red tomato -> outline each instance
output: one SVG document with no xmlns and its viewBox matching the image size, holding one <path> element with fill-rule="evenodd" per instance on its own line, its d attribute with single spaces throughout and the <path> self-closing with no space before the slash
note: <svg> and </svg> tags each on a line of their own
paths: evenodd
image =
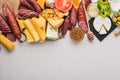
<svg viewBox="0 0 120 80">
<path fill-rule="evenodd" d="M 72 7 L 72 1 L 70 0 L 55 0 L 55 7 L 59 10 L 63 12 L 68 12 Z"/>
</svg>

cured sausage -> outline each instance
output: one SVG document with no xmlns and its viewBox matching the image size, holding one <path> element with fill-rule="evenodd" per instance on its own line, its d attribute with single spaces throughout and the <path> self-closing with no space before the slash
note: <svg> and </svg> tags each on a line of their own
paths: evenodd
<svg viewBox="0 0 120 80">
<path fill-rule="evenodd" d="M 86 20 L 87 22 L 86 17 L 86 16 L 83 3 L 82 4 L 82 0 L 79 5 L 78 12 L 78 23 L 79 27 L 81 27 L 84 32 L 87 33 L 88 32 L 88 28 Z"/>
<path fill-rule="evenodd" d="M 90 2 L 91 4 L 91 0 L 85 0 L 85 6 L 87 10 L 87 6 L 89 5 Z"/>
<path fill-rule="evenodd" d="M 13 42 L 17 41 L 16 40 L 16 39 L 15 35 L 11 32 L 12 33 L 7 33 L 5 36 L 10 40 Z"/>
<path fill-rule="evenodd" d="M 39 14 L 36 12 L 29 10 L 24 9 L 20 9 L 19 12 L 19 17 L 18 15 L 19 19 L 25 19 L 34 17 L 38 17 Z"/>
<path fill-rule="evenodd" d="M 3 5 L 3 13 L 9 24 L 12 32 L 13 32 L 17 39 L 20 40 L 21 38 L 21 34 L 20 29 L 16 21 L 14 13 L 12 11 L 6 3 L 4 4 Z"/>
<path fill-rule="evenodd" d="M 2 32 L 9 40 L 14 41 L 16 40 L 16 38 L 12 32 L 11 31 L 8 25 L 4 19 L 3 18 L 1 14 L 0 15 L 0 29 Z"/>
<path fill-rule="evenodd" d="M 69 17 L 66 17 L 64 21 L 62 31 L 62 35 L 65 36 L 67 32 L 69 25 Z"/>
<path fill-rule="evenodd" d="M 75 8 L 73 6 L 70 12 L 70 16 L 69 20 L 71 25 L 70 30 L 76 26 L 77 20 L 77 12 Z"/>
<path fill-rule="evenodd" d="M 31 6 L 33 5 L 31 5 L 25 0 L 20 0 L 20 4 L 23 5 L 33 11 L 34 11 L 34 7 Z"/>
<path fill-rule="evenodd" d="M 1 14 L 0 15 L 0 30 L 4 33 L 6 33 L 11 32 L 11 31 L 7 23 L 6 22 L 3 18 Z"/>
<path fill-rule="evenodd" d="M 35 9 L 36 12 L 41 13 L 42 9 L 39 5 L 38 5 L 36 0 L 27 0 L 28 2 L 32 4 Z"/>
</svg>

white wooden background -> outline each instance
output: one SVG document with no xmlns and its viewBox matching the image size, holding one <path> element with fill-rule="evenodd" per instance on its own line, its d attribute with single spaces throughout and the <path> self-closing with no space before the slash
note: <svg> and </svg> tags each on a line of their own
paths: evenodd
<svg viewBox="0 0 120 80">
<path fill-rule="evenodd" d="M 115 37 L 113 33 L 110 34 L 106 39 L 101 42 L 100 42 L 95 38 L 96 39 L 92 42 L 90 42 L 88 41 L 86 35 L 85 38 L 82 42 L 76 43 L 72 42 L 69 37 L 69 31 L 66 37 L 66 38 L 56 41 L 48 41 L 44 43 L 40 44 L 41 43 L 34 44 L 30 44 L 26 43 L 22 44 L 20 43 L 16 43 L 16 47 L 12 52 L 8 53 L 6 49 L 2 47 L 2 49 L 0 52 L 0 80 L 120 80 L 120 37 Z"/>
</svg>

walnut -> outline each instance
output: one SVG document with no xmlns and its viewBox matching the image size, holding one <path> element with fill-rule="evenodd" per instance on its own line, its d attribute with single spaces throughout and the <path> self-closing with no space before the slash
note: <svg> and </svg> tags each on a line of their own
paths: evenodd
<svg viewBox="0 0 120 80">
<path fill-rule="evenodd" d="M 87 33 L 87 36 L 90 41 L 94 40 L 94 36 L 93 31 L 92 33 L 91 31 Z"/>
<path fill-rule="evenodd" d="M 119 36 L 120 35 L 120 31 L 115 31 L 114 34 L 115 36 Z"/>
</svg>

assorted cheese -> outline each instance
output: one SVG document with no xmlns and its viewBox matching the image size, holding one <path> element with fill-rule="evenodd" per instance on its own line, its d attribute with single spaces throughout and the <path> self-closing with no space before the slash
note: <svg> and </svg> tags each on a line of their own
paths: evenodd
<svg viewBox="0 0 120 80">
<path fill-rule="evenodd" d="M 104 18 L 101 16 L 99 16 L 95 18 L 93 24 L 95 30 L 100 34 L 102 34 L 102 35 L 107 33 L 111 28 L 111 22 L 109 18 L 108 17 Z"/>
<path fill-rule="evenodd" d="M 39 5 L 43 10 L 38 16 L 39 17 L 34 17 L 27 19 L 24 20 L 18 19 L 18 16 L 16 19 L 18 23 L 20 28 L 26 36 L 27 42 L 39 42 L 37 41 L 43 42 L 47 39 L 52 40 L 58 40 L 60 38 L 59 31 L 59 27 L 63 24 L 64 20 L 63 16 L 69 16 L 69 7 L 71 10 L 72 4 L 77 10 L 79 6 L 81 0 L 74 0 L 68 1 L 70 0 L 64 0 L 66 1 L 62 2 L 64 4 L 62 5 L 56 6 L 56 9 L 54 6 L 50 6 L 52 5 L 56 2 L 56 4 L 60 4 L 58 0 L 57 3 L 56 0 L 37 0 L 37 2 Z M 107 16 L 103 17 L 99 15 L 100 11 L 99 6 L 97 6 L 96 2 L 100 2 L 97 0 L 92 0 L 92 3 L 89 4 L 87 8 L 87 12 L 89 17 L 91 18 L 95 18 L 93 22 L 94 29 L 99 33 L 97 34 L 103 35 L 107 34 L 110 30 L 112 25 L 111 21 Z M 120 22 L 120 14 L 118 11 L 119 11 L 120 7 L 120 1 L 118 0 L 111 0 L 110 2 L 111 8 L 114 12 L 118 12 L 117 14 L 114 15 L 113 19 L 112 19 L 114 23 L 119 26 Z M 84 38 L 84 34 L 80 28 L 73 28 L 70 34 L 71 39 L 75 41 L 79 41 L 83 39 Z M 0 32 L 0 43 L 1 43 L 10 51 L 15 47 L 14 43 L 9 40 L 3 35 Z M 62 6 L 68 5 L 69 2 L 69 4 L 68 8 L 61 9 L 64 7 Z M 45 8 L 45 3 L 47 7 L 49 7 L 50 8 Z M 105 7 L 101 6 L 104 8 L 107 8 Z M 120 35 L 120 32 L 119 33 Z M 7 44 L 8 43 L 10 44 Z"/>
</svg>

